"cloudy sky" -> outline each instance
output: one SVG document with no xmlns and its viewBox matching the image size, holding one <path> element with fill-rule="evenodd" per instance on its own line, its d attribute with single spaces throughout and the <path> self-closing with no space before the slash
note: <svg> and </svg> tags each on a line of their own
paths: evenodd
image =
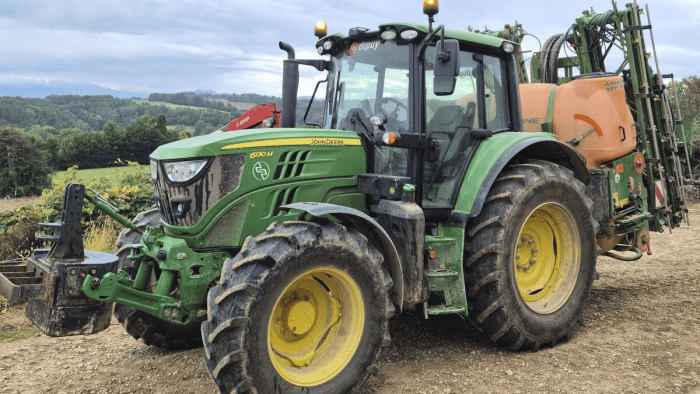
<svg viewBox="0 0 700 394">
<path fill-rule="evenodd" d="M 93 84 L 112 89 L 133 92 L 176 92 L 200 89 L 231 93 L 259 93 L 279 96 L 281 91 L 281 61 L 285 56 L 276 43 L 281 40 L 293 45 L 299 58 L 317 57 L 314 46 L 313 25 L 320 18 L 327 22 L 330 31 L 346 34 L 349 28 L 360 26 L 374 29 L 383 22 L 404 21 L 426 23 L 428 19 L 421 12 L 421 0 L 356 0 L 350 1 L 328 0 L 230 0 L 226 1 L 204 0 L 0 0 L 0 87 L 16 84 Z M 609 0 L 532 1 L 498 0 L 482 1 L 442 0 L 436 22 L 455 29 L 482 28 L 498 29 L 517 20 L 530 33 L 543 40 L 556 33 L 565 32 L 585 8 L 603 12 L 613 8 Z M 661 71 L 681 77 L 700 74 L 700 50 L 695 43 L 700 17 L 700 0 L 654 0 L 649 3 Z M 309 95 L 313 88 L 314 72 L 304 72 L 300 84 L 300 95 Z M 522 45 L 527 49 L 538 49 L 537 41 L 529 37 Z M 621 8 L 629 0 L 620 0 Z"/>
</svg>

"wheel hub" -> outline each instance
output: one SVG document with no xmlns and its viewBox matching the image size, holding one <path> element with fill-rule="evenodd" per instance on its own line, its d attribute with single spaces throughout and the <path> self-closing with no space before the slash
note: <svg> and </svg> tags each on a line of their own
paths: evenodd
<svg viewBox="0 0 700 394">
<path fill-rule="evenodd" d="M 515 281 L 521 298 L 530 309 L 542 314 L 552 313 L 561 307 L 568 299 L 575 285 L 579 269 L 580 246 L 578 240 L 578 230 L 571 214 L 559 204 L 547 203 L 538 207 L 532 212 L 523 225 L 515 245 L 514 262 Z"/>
<path fill-rule="evenodd" d="M 313 326 L 316 319 L 316 311 L 314 305 L 305 300 L 293 300 L 283 309 L 282 316 L 282 325 L 286 330 L 299 336 L 307 333 Z"/>
<path fill-rule="evenodd" d="M 359 288 L 355 282 L 344 272 L 332 267 L 325 267 L 308 271 L 291 282 L 275 305 L 269 326 L 268 334 L 271 360 L 278 373 L 288 381 L 298 386 L 307 387 L 321 384 L 331 379 L 345 367 L 356 350 L 362 334 L 364 322 L 364 309 Z"/>
</svg>

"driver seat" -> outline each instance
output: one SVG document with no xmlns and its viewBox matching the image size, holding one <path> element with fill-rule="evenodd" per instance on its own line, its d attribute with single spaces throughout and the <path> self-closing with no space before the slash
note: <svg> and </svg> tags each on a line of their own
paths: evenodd
<svg viewBox="0 0 700 394">
<path fill-rule="evenodd" d="M 427 130 L 433 138 L 435 138 L 440 142 L 442 146 L 447 146 L 451 138 L 444 132 L 453 133 L 462 121 L 463 113 L 463 107 L 458 105 L 444 105 L 446 106 L 439 107 L 427 125 Z M 447 150 L 443 149 L 440 160 L 444 159 Z M 435 132 L 435 136 L 431 135 Z"/>
<path fill-rule="evenodd" d="M 456 161 L 460 154 L 462 154 L 465 147 L 463 146 L 467 136 L 475 117 L 476 106 L 476 102 L 468 102 L 464 115 L 457 126 L 452 130 L 456 131 L 452 142 L 444 157 L 445 165 L 452 164 L 452 162 Z"/>
</svg>

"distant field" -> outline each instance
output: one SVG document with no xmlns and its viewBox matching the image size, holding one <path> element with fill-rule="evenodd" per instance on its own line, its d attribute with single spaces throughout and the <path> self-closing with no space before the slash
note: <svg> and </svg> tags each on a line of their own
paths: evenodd
<svg viewBox="0 0 700 394">
<path fill-rule="evenodd" d="M 134 174 L 140 171 L 146 172 L 149 171 L 149 166 L 128 167 L 119 167 L 96 169 L 78 170 L 74 180 L 75 181 L 86 184 L 96 180 L 102 177 L 108 178 L 113 186 L 119 186 L 117 178 L 117 174 Z M 65 177 L 65 171 L 55 173 L 52 177 L 53 180 L 59 180 Z"/>
<path fill-rule="evenodd" d="M 0 199 L 0 211 L 12 211 L 15 207 L 20 206 L 31 204 L 35 204 L 39 202 L 39 197 L 30 197 L 10 198 Z"/>
<path fill-rule="evenodd" d="M 161 105 L 165 106 L 169 108 L 190 108 L 194 109 L 205 110 L 206 108 L 183 105 L 179 105 L 165 102 L 158 101 L 138 100 L 131 100 L 138 104 L 144 104 Z M 246 111 L 257 104 L 251 103 L 242 103 L 238 102 L 222 101 L 222 103 L 227 104 L 233 105 L 235 107 L 239 110 Z"/>
<path fill-rule="evenodd" d="M 181 129 L 190 135 L 190 136 L 194 133 L 195 129 L 193 126 L 179 125 L 170 125 L 166 126 L 168 130 L 173 130 L 177 127 L 183 128 Z"/>
<path fill-rule="evenodd" d="M 248 103 L 232 102 L 229 101 L 227 102 L 235 107 L 239 110 L 246 111 L 256 105 L 257 104 L 252 103 Z"/>
<path fill-rule="evenodd" d="M 132 101 L 138 104 L 161 105 L 170 108 L 189 108 L 199 110 L 207 110 L 207 108 L 197 107 L 193 106 L 181 105 L 164 102 L 159 101 L 137 100 L 132 100 Z M 217 111 L 219 111 L 215 109 L 211 109 Z M 220 112 L 224 112 L 226 111 L 222 111 Z"/>
<path fill-rule="evenodd" d="M 139 100 L 133 99 L 132 101 L 138 104 L 162 105 L 170 108 L 189 108 L 201 110 L 205 110 L 205 108 L 190 106 L 173 104 L 171 103 L 157 101 Z"/>
</svg>

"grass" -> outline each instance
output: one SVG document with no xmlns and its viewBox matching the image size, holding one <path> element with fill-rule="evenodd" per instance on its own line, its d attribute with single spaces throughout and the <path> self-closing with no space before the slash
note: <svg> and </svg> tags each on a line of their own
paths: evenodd
<svg viewBox="0 0 700 394">
<path fill-rule="evenodd" d="M 149 171 L 149 166 L 128 166 L 124 167 L 118 167 L 95 169 L 78 170 L 73 181 L 81 183 L 87 184 L 102 177 L 106 177 L 112 182 L 112 186 L 123 186 L 118 183 L 117 175 L 121 174 L 125 175 L 138 173 L 140 171 Z M 59 179 L 65 175 L 65 170 L 54 174 L 52 178 L 55 179 Z"/>
<path fill-rule="evenodd" d="M 28 327 L 20 330 L 7 330 L 9 331 L 0 330 L 0 343 L 8 343 L 13 342 L 20 339 L 24 339 L 35 336 L 40 333 L 39 329 L 33 325 L 29 325 Z"/>
<path fill-rule="evenodd" d="M 118 236 L 122 228 L 122 226 L 115 221 L 103 216 L 101 220 L 91 222 L 84 231 L 84 248 L 88 250 L 101 251 L 99 252 L 109 253 L 113 250 Z"/>
<path fill-rule="evenodd" d="M 0 343 L 8 343 L 38 335 L 40 331 L 37 327 L 30 323 L 28 319 L 24 318 L 23 310 L 25 305 L 24 304 L 10 305 L 6 299 L 0 295 Z"/>
</svg>

